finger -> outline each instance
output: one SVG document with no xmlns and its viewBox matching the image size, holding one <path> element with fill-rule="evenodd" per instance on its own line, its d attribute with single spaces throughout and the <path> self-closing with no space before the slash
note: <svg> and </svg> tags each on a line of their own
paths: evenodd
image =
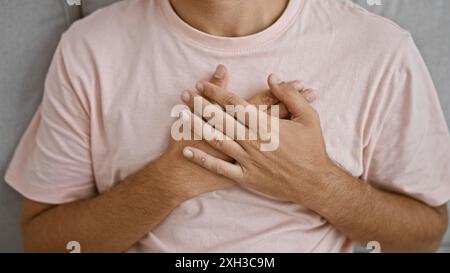
<svg viewBox="0 0 450 273">
<path fill-rule="evenodd" d="M 283 103 L 280 103 L 275 105 L 277 108 L 278 106 L 278 118 L 282 119 L 286 119 L 290 117 L 290 114 L 286 107 Z M 267 114 L 271 116 L 275 115 L 274 114 L 272 108 L 274 106 L 270 106 L 267 111 Z"/>
<path fill-rule="evenodd" d="M 270 90 L 266 90 L 266 91 L 261 92 L 256 95 L 248 100 L 249 103 L 255 105 L 265 105 L 269 106 L 274 105 L 281 104 L 278 98 L 274 96 Z M 317 97 L 314 90 L 305 86 L 299 81 L 292 81 L 290 82 L 286 83 L 291 85 L 299 92 L 300 92 L 309 103 L 311 103 L 315 101 Z"/>
<path fill-rule="evenodd" d="M 208 121 L 212 118 L 203 116 L 203 110 L 210 106 L 213 107 L 217 107 L 218 109 L 222 109 L 218 106 L 213 104 L 204 98 L 194 91 L 188 90 L 184 90 L 181 96 L 182 101 L 187 105 L 194 114 L 205 119 L 205 121 Z"/>
<path fill-rule="evenodd" d="M 292 119 L 298 121 L 302 120 L 306 122 L 311 121 L 313 117 L 314 110 L 303 96 L 299 94 L 297 90 L 291 85 L 281 81 L 276 75 L 272 74 L 268 77 L 268 82 L 270 89 L 274 96 L 278 98 L 286 107 L 292 116 Z"/>
<path fill-rule="evenodd" d="M 242 124 L 250 128 L 252 132 L 256 132 L 257 128 L 256 124 L 258 119 L 258 115 L 267 115 L 259 110 L 255 105 L 250 104 L 242 98 L 224 89 L 210 83 L 206 82 L 199 82 L 196 86 L 197 90 L 204 96 L 208 98 L 217 103 L 224 108 L 227 113 L 238 120 Z"/>
<path fill-rule="evenodd" d="M 182 93 L 182 99 L 195 115 L 205 120 L 209 124 L 232 139 L 236 137 L 240 139 L 244 139 L 248 130 L 233 117 L 227 113 L 219 106 L 211 103 L 196 92 L 187 90 Z"/>
<path fill-rule="evenodd" d="M 300 94 L 310 103 L 314 102 L 317 98 L 316 93 L 317 92 L 311 89 L 307 89 L 309 90 L 300 91 Z M 280 102 L 280 103 L 277 104 L 279 111 L 278 117 L 281 119 L 286 119 L 290 117 L 291 115 L 287 108 L 284 104 Z M 271 108 L 272 106 L 271 105 L 267 111 L 268 115 L 272 115 L 272 111 Z"/>
<path fill-rule="evenodd" d="M 266 112 L 268 115 L 272 115 L 272 109 L 271 111 L 272 106 L 275 106 L 279 108 L 278 117 L 282 119 L 286 118 L 290 115 L 289 112 L 283 104 L 274 96 L 270 90 L 267 90 L 256 95 L 248 100 L 249 103 L 254 105 L 257 106 L 266 106 L 267 108 Z"/>
<path fill-rule="evenodd" d="M 249 103 L 257 106 L 260 105 L 264 105 L 268 106 L 267 114 L 272 114 L 270 109 L 272 105 L 279 105 L 279 118 L 287 118 L 290 114 L 285 105 L 280 102 L 272 93 L 269 89 L 256 95 L 248 100 Z M 293 85 L 305 98 L 310 104 L 316 100 L 316 96 L 314 90 L 308 89 L 304 86 L 298 81 L 292 81 L 288 83 Z"/>
<path fill-rule="evenodd" d="M 279 100 L 269 91 L 271 90 L 267 90 L 262 92 L 261 92 L 254 96 L 248 100 L 248 103 L 255 105 L 268 105 L 266 106 L 274 105 L 279 103 Z"/>
<path fill-rule="evenodd" d="M 238 182 L 242 181 L 244 175 L 242 170 L 239 165 L 230 163 L 212 156 L 198 149 L 190 147 L 186 147 L 183 151 L 184 157 L 198 165 L 212 172 L 226 177 L 234 181 Z"/>
<path fill-rule="evenodd" d="M 228 70 L 226 66 L 222 64 L 219 64 L 216 68 L 216 69 L 211 79 L 210 78 L 210 83 L 211 83 L 218 86 L 222 88 L 227 88 L 229 80 L 229 75 Z"/>
<path fill-rule="evenodd" d="M 232 93 L 218 86 L 205 81 L 201 81 L 196 84 L 196 88 L 200 93 L 223 107 L 230 105 L 239 105 L 246 106 L 250 104 L 247 101 Z"/>
<path fill-rule="evenodd" d="M 187 111 L 183 111 L 182 114 L 183 121 L 188 125 L 190 130 L 197 136 L 196 140 L 204 140 L 214 148 L 235 159 L 240 158 L 246 154 L 245 150 L 236 142 L 231 138 L 225 135 L 221 132 L 217 130 L 209 124 L 205 122 L 199 117 Z"/>
<path fill-rule="evenodd" d="M 228 70 L 226 66 L 222 64 L 218 64 L 220 65 L 217 65 L 216 69 L 213 75 L 210 80 L 210 83 L 214 84 L 222 88 L 226 88 L 228 84 L 229 79 L 229 75 Z M 181 96 L 182 101 L 194 112 L 194 99 L 190 97 L 192 96 L 196 96 L 199 94 L 189 90 L 184 90 Z M 205 100 L 202 104 L 203 108 L 211 104 Z"/>
<path fill-rule="evenodd" d="M 210 146 L 212 145 L 210 145 L 204 141 L 200 141 L 190 140 L 192 141 L 187 141 L 182 144 L 184 144 L 183 148 L 185 146 L 189 146 L 197 148 L 202 150 L 217 158 L 221 159 L 228 162 L 235 162 L 235 160 L 234 159 L 215 149 Z"/>
<path fill-rule="evenodd" d="M 283 119 L 288 117 L 290 114 L 285 105 L 279 102 L 278 98 L 275 97 L 269 89 L 256 95 L 247 101 L 256 106 L 265 105 L 268 107 L 267 114 L 272 114 L 270 109 L 272 105 L 279 105 L 279 117 Z M 201 116 L 201 113 L 196 112 L 197 107 L 195 107 L 195 99 L 198 98 L 202 102 L 197 106 L 201 105 L 203 110 L 210 105 L 217 105 L 212 104 L 207 100 L 202 97 L 197 93 L 189 90 L 184 90 L 181 96 L 182 101 L 197 115 Z M 305 90 L 298 90 L 310 104 L 316 100 L 316 96 L 315 91 L 311 89 Z M 207 117 L 203 117 L 207 122 L 211 119 Z"/>
<path fill-rule="evenodd" d="M 305 90 L 300 92 L 309 104 L 313 102 L 317 99 L 317 95 L 315 90 L 311 89 L 307 89 Z"/>
</svg>

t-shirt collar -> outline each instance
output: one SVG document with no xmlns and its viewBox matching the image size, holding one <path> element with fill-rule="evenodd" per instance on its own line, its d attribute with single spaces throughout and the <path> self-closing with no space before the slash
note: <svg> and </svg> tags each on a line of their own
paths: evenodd
<svg viewBox="0 0 450 273">
<path fill-rule="evenodd" d="M 238 37 L 222 37 L 209 34 L 196 29 L 188 24 L 179 17 L 172 7 L 169 0 L 158 0 L 159 6 L 170 27 L 174 29 L 179 36 L 198 46 L 213 50 L 224 51 L 242 51 L 254 49 L 272 41 L 276 40 L 276 38 L 287 30 L 299 16 L 304 6 L 304 0 L 290 0 L 282 15 L 278 18 L 276 22 L 267 28 L 257 33 L 246 36 Z"/>
</svg>

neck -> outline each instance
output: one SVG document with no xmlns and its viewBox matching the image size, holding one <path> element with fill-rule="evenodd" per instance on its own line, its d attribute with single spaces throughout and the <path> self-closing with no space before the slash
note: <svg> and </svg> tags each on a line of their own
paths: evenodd
<svg viewBox="0 0 450 273">
<path fill-rule="evenodd" d="M 250 35 L 261 31 L 267 28 L 271 25 L 280 17 L 287 6 L 289 0 L 170 0 L 173 8 L 180 18 L 193 27 L 199 30 L 215 36 L 232 37 L 237 37 Z"/>
</svg>

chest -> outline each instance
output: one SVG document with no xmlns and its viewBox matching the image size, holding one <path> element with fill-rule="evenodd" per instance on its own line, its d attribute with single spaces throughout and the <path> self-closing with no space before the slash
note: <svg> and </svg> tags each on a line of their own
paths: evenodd
<svg viewBox="0 0 450 273">
<path fill-rule="evenodd" d="M 323 132 L 329 155 L 343 167 L 354 175 L 359 176 L 363 172 L 364 124 L 364 97 L 353 91 L 353 81 L 349 80 L 336 81 L 333 74 L 324 74 L 323 62 L 305 67 L 289 60 L 289 55 L 274 62 L 262 59 L 263 66 L 256 61 L 244 58 L 235 58 L 219 59 L 207 56 L 202 61 L 179 58 L 180 62 L 176 65 L 162 61 L 156 63 L 148 61 L 138 62 L 133 73 L 118 74 L 113 84 L 100 91 L 104 93 L 98 119 L 102 121 L 100 126 L 92 128 L 93 137 L 98 140 L 92 148 L 96 179 L 100 189 L 106 189 L 158 158 L 167 149 L 170 139 L 170 128 L 175 120 L 172 111 L 176 106 L 181 104 L 180 95 L 184 89 L 193 89 L 197 80 L 209 80 L 217 63 L 224 63 L 230 70 L 229 89 L 244 98 L 249 98 L 267 89 L 267 76 L 282 67 L 283 80 L 302 80 L 317 89 L 317 101 L 312 104 L 320 115 Z"/>
</svg>

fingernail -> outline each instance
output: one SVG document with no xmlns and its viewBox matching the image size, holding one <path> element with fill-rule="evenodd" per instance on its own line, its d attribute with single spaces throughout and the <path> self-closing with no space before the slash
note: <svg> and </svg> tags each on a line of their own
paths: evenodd
<svg viewBox="0 0 450 273">
<path fill-rule="evenodd" d="M 184 148 L 183 151 L 184 158 L 185 157 L 190 159 L 191 157 L 192 159 L 194 155 L 193 151 L 188 148 Z"/>
<path fill-rule="evenodd" d="M 204 87 L 203 83 L 199 82 L 196 84 L 196 88 L 197 90 L 202 92 L 204 88 Z"/>
<path fill-rule="evenodd" d="M 189 91 L 183 91 L 181 97 L 182 101 L 186 103 L 189 103 L 190 99 L 191 96 Z"/>
<path fill-rule="evenodd" d="M 282 82 L 278 76 L 274 74 L 272 74 L 271 73 L 270 78 L 271 83 L 277 85 L 282 83 Z"/>
<path fill-rule="evenodd" d="M 312 102 L 316 100 L 316 96 L 314 92 L 315 91 L 309 90 L 303 92 L 305 98 L 308 102 Z"/>
<path fill-rule="evenodd" d="M 190 119 L 190 114 L 185 110 L 183 110 L 181 114 L 182 115 L 182 119 L 185 121 L 189 121 Z"/>
<path fill-rule="evenodd" d="M 223 79 L 225 77 L 226 71 L 223 65 L 218 65 L 214 74 L 214 77 L 218 79 Z"/>
<path fill-rule="evenodd" d="M 294 84 L 294 88 L 298 90 L 299 91 L 301 91 L 304 87 L 305 86 L 301 83 L 303 82 L 297 81 L 295 81 Z"/>
</svg>

